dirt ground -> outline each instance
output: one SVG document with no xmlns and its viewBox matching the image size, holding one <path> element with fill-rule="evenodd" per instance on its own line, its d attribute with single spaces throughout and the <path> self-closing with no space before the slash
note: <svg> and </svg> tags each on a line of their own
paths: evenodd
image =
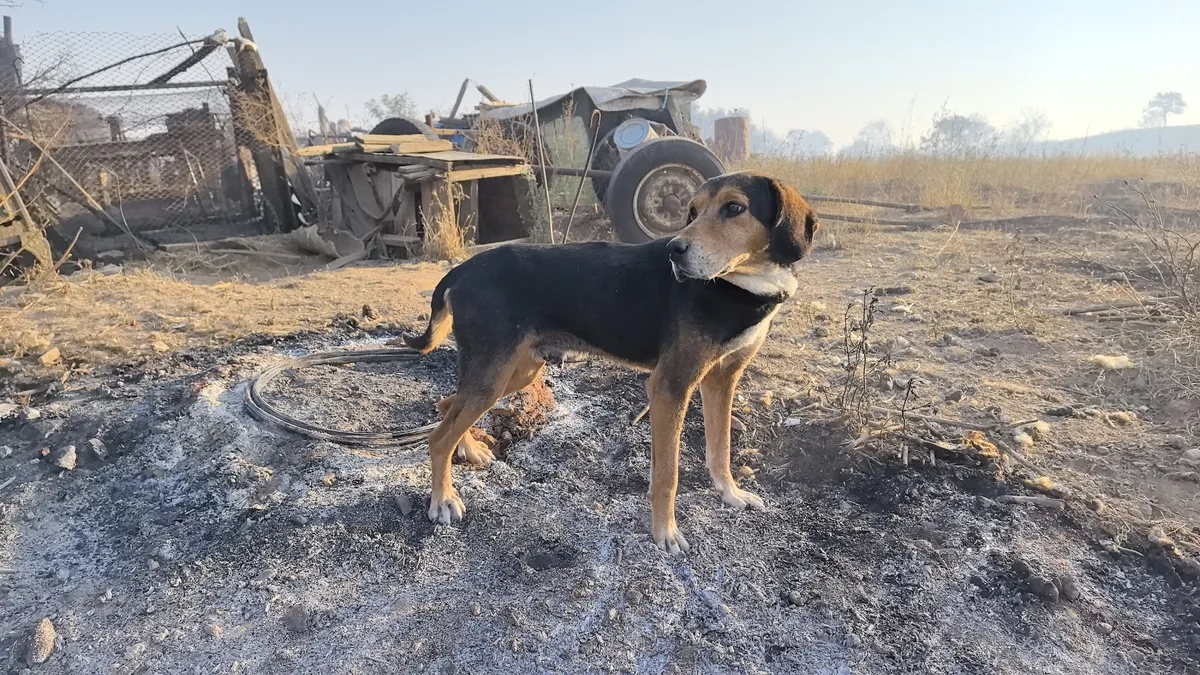
<svg viewBox="0 0 1200 675">
<path fill-rule="evenodd" d="M 487 471 L 454 468 L 469 514 L 459 527 L 433 527 L 424 516 L 429 472 L 422 447 L 359 449 L 301 439 L 256 423 L 241 408 L 246 382 L 262 368 L 310 351 L 374 346 L 419 320 L 444 266 L 372 266 L 271 279 L 169 278 L 131 266 L 4 296 L 5 376 L 0 456 L 0 658 L 8 672 L 22 672 L 33 627 L 48 617 L 57 633 L 48 660 L 33 673 L 513 672 L 1096 673 L 1200 672 L 1196 401 L 1178 382 L 1179 349 L 1162 347 L 1171 326 L 1067 316 L 1065 308 L 1126 299 L 1135 291 L 1111 274 L 1141 264 L 1124 228 L 1100 219 L 1020 218 L 956 230 L 829 226 L 822 249 L 803 266 L 802 284 L 740 388 L 734 471 L 770 505 L 766 512 L 736 512 L 722 505 L 707 480 L 698 399 L 688 416 L 678 510 L 693 552 L 673 559 L 655 549 L 648 535 L 649 426 L 629 422 L 646 401 L 641 376 L 596 360 L 551 367 L 546 378 L 557 404 L 550 422 L 531 439 L 510 441 Z M 299 371 L 267 391 L 280 406 L 306 419 L 354 430 L 415 425 L 434 419 L 433 401 L 454 389 L 452 349 L 441 349 L 422 361 Z M 964 432 L 950 424 L 907 419 L 889 438 L 849 445 L 861 433 L 828 407 L 846 377 L 845 314 L 870 287 L 877 288 L 868 386 L 873 404 L 981 426 L 987 439 L 1018 447 L 1022 461 L 962 449 Z M 1062 497 L 1063 509 L 1006 503 L 1005 495 Z M 1094 356 L 1129 357 L 1132 368 L 1102 371 Z M 1011 425 L 1034 418 L 1047 423 L 1021 440 Z"/>
</svg>

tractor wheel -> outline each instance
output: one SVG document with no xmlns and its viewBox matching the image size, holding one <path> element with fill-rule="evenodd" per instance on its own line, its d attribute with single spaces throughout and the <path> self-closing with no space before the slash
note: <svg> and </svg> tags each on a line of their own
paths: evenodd
<svg viewBox="0 0 1200 675">
<path fill-rule="evenodd" d="M 707 180 L 725 173 L 725 168 L 718 158 L 703 144 L 678 136 L 654 139 L 640 146 L 625 156 L 615 169 L 606 193 L 607 210 L 613 227 L 622 241 L 637 243 L 677 234 L 686 224 L 686 213 L 692 193 Z"/>
<path fill-rule="evenodd" d="M 591 169 L 613 171 L 622 158 L 614 142 L 615 126 L 597 143 L 591 165 Z M 605 196 L 611 179 L 599 178 L 593 178 L 591 181 L 593 190 L 597 200 L 601 204 L 605 203 Z M 659 137 L 674 136 L 674 132 L 664 124 L 650 121 L 650 126 Z"/>
</svg>

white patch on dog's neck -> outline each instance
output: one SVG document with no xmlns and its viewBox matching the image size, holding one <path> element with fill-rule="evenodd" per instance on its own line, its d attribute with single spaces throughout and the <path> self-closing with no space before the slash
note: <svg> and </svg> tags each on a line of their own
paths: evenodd
<svg viewBox="0 0 1200 675">
<path fill-rule="evenodd" d="M 779 265 L 769 263 L 761 266 L 743 266 L 719 277 L 753 294 L 763 296 L 778 296 L 791 297 L 797 289 L 798 283 L 791 271 Z"/>
</svg>

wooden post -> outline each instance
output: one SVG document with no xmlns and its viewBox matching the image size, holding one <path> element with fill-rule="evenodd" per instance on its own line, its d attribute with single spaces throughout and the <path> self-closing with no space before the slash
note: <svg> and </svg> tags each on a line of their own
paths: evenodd
<svg viewBox="0 0 1200 675">
<path fill-rule="evenodd" d="M 0 162 L 0 187 L 6 194 L 11 196 L 6 202 L 6 207 L 10 209 L 13 204 L 19 221 L 22 225 L 18 229 L 16 233 L 20 240 L 23 249 L 33 255 L 38 264 L 48 269 L 53 269 L 54 265 L 53 257 L 49 244 L 44 235 L 30 215 L 23 199 L 12 178 L 5 162 Z"/>
<path fill-rule="evenodd" d="M 726 163 L 746 161 L 750 155 L 750 119 L 742 117 L 730 117 L 716 120 L 714 124 L 714 141 L 716 154 Z"/>
<path fill-rule="evenodd" d="M 316 190 L 310 175 L 293 154 L 298 147 L 279 102 L 273 90 L 261 57 L 256 49 L 244 48 L 233 53 L 238 69 L 239 88 L 246 99 L 240 107 L 242 131 L 253 153 L 256 168 L 265 200 L 276 228 L 281 231 L 291 231 L 300 225 L 291 198 L 293 191 L 305 206 L 316 205 Z M 253 35 L 245 19 L 239 18 L 239 34 L 247 40 L 253 41 Z M 259 134 L 249 133 L 244 124 L 253 119 Z"/>
</svg>

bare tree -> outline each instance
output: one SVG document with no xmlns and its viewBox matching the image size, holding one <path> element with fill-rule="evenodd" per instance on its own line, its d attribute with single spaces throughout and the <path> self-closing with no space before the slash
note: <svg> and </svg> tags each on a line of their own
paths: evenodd
<svg viewBox="0 0 1200 675">
<path fill-rule="evenodd" d="M 1178 115 L 1186 111 L 1187 105 L 1180 92 L 1158 92 L 1149 102 L 1143 112 L 1143 116 L 1139 124 L 1145 128 L 1166 126 L 1170 115 Z"/>
<path fill-rule="evenodd" d="M 385 119 L 395 117 L 405 117 L 412 118 L 417 116 L 417 107 L 411 95 L 406 92 L 393 95 L 384 94 L 377 99 L 370 99 L 365 105 L 367 113 L 376 123 Z"/>
<path fill-rule="evenodd" d="M 1031 108 L 1025 108 L 1021 110 L 1020 116 L 1011 123 L 1005 134 L 1008 145 L 1017 150 L 1024 151 L 1037 142 L 1046 140 L 1046 136 L 1053 125 L 1044 111 Z"/>
<path fill-rule="evenodd" d="M 869 122 L 858 132 L 853 142 L 840 151 L 844 154 L 855 156 L 875 156 L 889 154 L 895 149 L 894 133 L 886 121 L 882 119 L 877 119 Z"/>
<path fill-rule="evenodd" d="M 995 129 L 983 116 L 976 114 L 967 116 L 945 112 L 941 112 L 935 117 L 932 127 L 921 139 L 921 148 L 929 153 L 954 155 L 984 150 L 996 143 L 999 137 Z"/>
</svg>

